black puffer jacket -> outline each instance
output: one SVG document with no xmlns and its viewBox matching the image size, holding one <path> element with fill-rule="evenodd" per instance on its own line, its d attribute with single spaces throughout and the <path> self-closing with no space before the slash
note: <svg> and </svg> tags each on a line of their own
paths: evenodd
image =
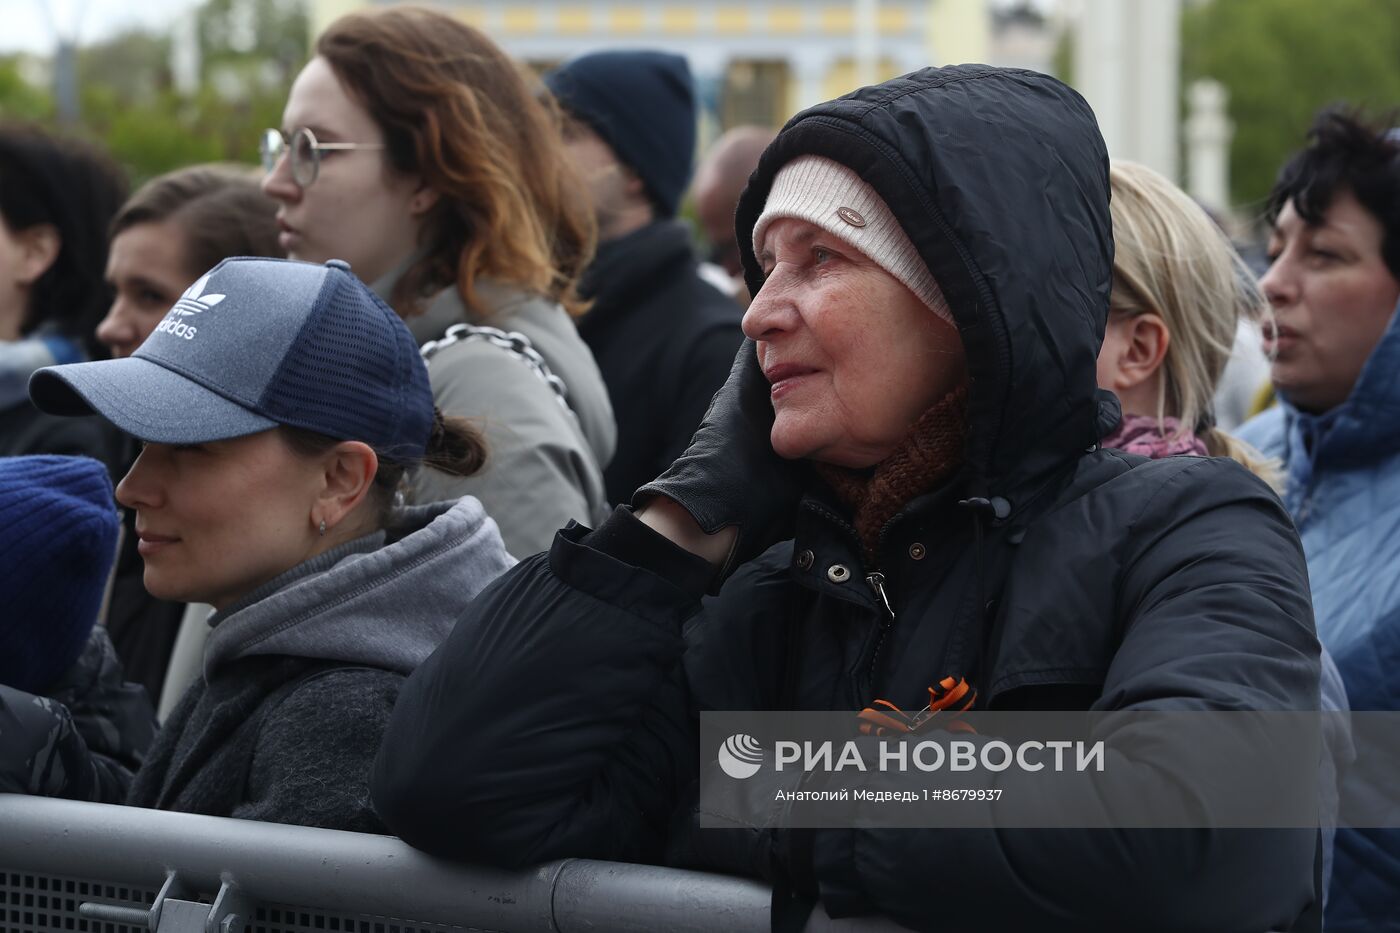
<svg viewBox="0 0 1400 933">
<path fill-rule="evenodd" d="M 154 709 L 141 686 L 124 681 L 122 669 L 104 629 L 96 626 L 76 663 L 39 696 L 0 685 L 0 792 L 22 793 L 108 803 L 123 803 L 135 771 L 140 767 L 157 730 Z"/>
<path fill-rule="evenodd" d="M 967 672 L 980 690 L 979 707 L 998 709 L 1317 709 L 1319 664 L 1302 552 L 1288 517 L 1269 489 L 1231 461 L 1187 457 L 1154 462 L 1094 448 L 1117 417 L 1116 401 L 1095 389 L 1095 359 L 1106 317 L 1111 254 L 1106 156 L 1087 104 L 1063 84 L 1033 73 L 966 66 L 922 71 L 817 107 L 793 118 L 764 157 L 740 205 L 737 221 L 751 288 L 762 285 L 747 238 L 778 168 L 800 153 L 821 154 L 857 169 L 893 210 L 947 294 L 966 348 L 972 384 L 966 468 L 948 485 L 911 503 L 882 530 L 876 568 L 863 565 L 860 545 L 835 499 L 814 487 L 801 505 L 795 537 L 740 570 L 697 617 L 707 569 L 622 511 L 593 534 L 573 527 L 479 596 L 446 644 L 406 684 L 377 764 L 375 802 L 387 825 L 416 846 L 446 856 L 513 865 L 566 856 L 675 862 L 812 881 L 832 916 L 883 913 L 911 927 L 933 930 L 1263 930 L 1295 928 L 1312 903 L 1316 833 L 903 830 L 697 831 L 691 818 L 699 709 L 860 709 L 879 697 L 920 709 L 929 685 L 951 672 Z M 893 619 L 862 578 L 883 572 Z"/>
<path fill-rule="evenodd" d="M 604 472 L 608 500 L 613 503 L 629 502 L 636 489 L 657 476 L 685 449 L 716 390 L 724 383 L 743 335 L 740 330 L 741 308 L 699 277 L 687 228 L 678 221 L 658 221 L 619 239 L 601 243 L 580 290 L 594 305 L 578 322 L 578 331 L 593 353 L 608 388 L 618 428 L 617 450 Z"/>
</svg>

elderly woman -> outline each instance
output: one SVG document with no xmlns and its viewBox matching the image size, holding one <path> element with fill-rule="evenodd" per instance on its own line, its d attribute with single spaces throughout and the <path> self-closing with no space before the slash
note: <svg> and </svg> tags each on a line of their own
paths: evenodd
<svg viewBox="0 0 1400 933">
<path fill-rule="evenodd" d="M 950 676 L 976 688 L 976 708 L 1018 710 L 1317 709 L 1318 658 L 1299 543 L 1273 494 L 1233 461 L 1204 458 L 1145 460 L 1095 448 L 1118 420 L 1117 402 L 1094 383 L 1112 276 L 1106 156 L 1088 105 L 1060 82 L 1029 72 L 966 66 L 924 70 L 816 107 L 794 118 L 766 151 L 736 213 L 752 302 L 744 321 L 747 342 L 687 453 L 595 531 L 573 526 L 482 594 L 445 644 L 406 684 L 375 768 L 375 803 L 389 828 L 434 854 L 517 866 L 561 856 L 652 860 L 770 877 L 783 889 L 835 916 L 881 913 L 921 930 L 1287 929 L 1312 903 L 1315 832 L 1211 833 L 878 829 L 696 829 L 697 710 L 860 710 L 882 699 L 905 710 L 922 708 Z M 701 594 L 719 588 L 701 616 Z"/>
<path fill-rule="evenodd" d="M 1395 310 L 1400 299 L 1400 133 L 1371 126 L 1354 114 L 1330 110 L 1319 115 L 1310 132 L 1310 145 L 1289 159 L 1269 199 L 1271 267 L 1260 283 L 1274 312 L 1272 380 L 1281 403 L 1242 427 L 1241 436 L 1284 463 L 1284 499 L 1296 523 L 1307 555 L 1319 636 L 1335 658 L 1353 710 L 1400 710 L 1400 682 L 1393 661 L 1400 649 L 1400 478 L 1400 327 Z M 1340 830 L 1327 918 L 1329 930 L 1372 930 L 1393 919 L 1400 896 L 1400 830 Z M 1348 795 L 1376 792 L 1352 776 Z M 1373 775 L 1385 787 L 1394 788 L 1394 774 Z"/>
</svg>

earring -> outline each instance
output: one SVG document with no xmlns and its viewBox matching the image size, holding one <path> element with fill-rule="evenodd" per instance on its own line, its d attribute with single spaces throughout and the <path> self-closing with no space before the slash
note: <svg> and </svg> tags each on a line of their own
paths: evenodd
<svg viewBox="0 0 1400 933">
<path fill-rule="evenodd" d="M 326 532 L 326 523 L 323 518 L 319 523 L 319 535 L 323 537 Z"/>
</svg>

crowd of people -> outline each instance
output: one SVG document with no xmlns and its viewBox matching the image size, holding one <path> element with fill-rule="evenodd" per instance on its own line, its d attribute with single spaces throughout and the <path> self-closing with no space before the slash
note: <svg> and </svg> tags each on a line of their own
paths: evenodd
<svg viewBox="0 0 1400 933">
<path fill-rule="evenodd" d="M 805 110 L 779 131 L 738 127 L 717 140 L 697 170 L 697 97 L 685 59 L 655 50 L 592 52 L 535 79 L 478 30 L 433 11 L 399 7 L 347 15 L 326 29 L 289 91 L 281 125 L 261 137 L 262 170 L 194 165 L 148 181 L 128 197 L 122 172 L 97 149 L 19 126 L 0 126 L 0 511 L 8 573 L 0 623 L 0 791 L 397 835 L 433 855 L 514 869 L 568 856 L 666 864 L 763 878 L 774 886 L 774 928 L 797 929 L 817 906 L 833 917 L 879 914 L 914 929 L 1382 930 L 1400 915 L 1400 830 L 794 829 L 779 822 L 715 829 L 699 792 L 698 715 L 713 710 L 921 710 L 955 682 L 973 710 L 1394 712 L 1400 699 L 1400 388 L 1400 134 L 1355 110 L 1323 111 L 1280 174 L 1267 208 L 1269 271 L 1258 280 L 1208 213 L 1156 171 L 1111 159 L 1083 98 L 1045 74 L 972 65 L 925 69 Z M 1232 434 L 1227 370 L 1261 329 L 1275 403 Z M 1343 720 L 1331 717 L 1319 755 L 1323 814 L 1358 788 Z M 199 661 L 187 684 L 169 675 L 192 606 L 201 606 Z M 1162 762 L 1143 794 L 1190 777 Z M 691 191 L 707 262 L 680 208 Z"/>
</svg>

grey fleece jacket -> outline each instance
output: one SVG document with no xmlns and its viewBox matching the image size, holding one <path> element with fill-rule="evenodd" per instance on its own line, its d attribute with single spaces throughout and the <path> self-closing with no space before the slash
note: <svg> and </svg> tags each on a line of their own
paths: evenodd
<svg viewBox="0 0 1400 933">
<path fill-rule="evenodd" d="M 474 498 L 403 509 L 387 529 L 348 543 L 298 565 L 211 618 L 203 672 L 170 715 L 133 782 L 129 805 L 369 832 L 384 831 L 368 800 L 368 770 L 404 678 L 441 643 L 471 599 L 514 562 L 504 549 L 495 525 Z"/>
<path fill-rule="evenodd" d="M 469 315 L 455 287 L 441 292 L 422 313 L 405 321 L 420 344 L 441 338 L 451 325 L 467 322 L 524 334 L 567 388 L 570 412 L 531 368 L 509 352 L 484 341 L 459 342 L 436 351 L 427 362 L 435 403 L 442 412 L 467 418 L 483 429 L 488 449 L 487 466 L 478 474 L 464 479 L 422 469 L 411 479 L 410 498 L 418 503 L 472 495 L 478 498 L 497 522 L 508 550 L 519 558 L 549 548 L 555 532 L 573 518 L 590 525 L 604 518 L 608 508 L 602 470 L 612 458 L 616 442 L 616 426 L 606 387 L 592 355 L 565 311 L 556 303 L 501 283 L 479 282 L 476 288 L 483 312 Z M 373 284 L 378 295 L 388 296 L 401 273 L 396 272 Z"/>
</svg>

